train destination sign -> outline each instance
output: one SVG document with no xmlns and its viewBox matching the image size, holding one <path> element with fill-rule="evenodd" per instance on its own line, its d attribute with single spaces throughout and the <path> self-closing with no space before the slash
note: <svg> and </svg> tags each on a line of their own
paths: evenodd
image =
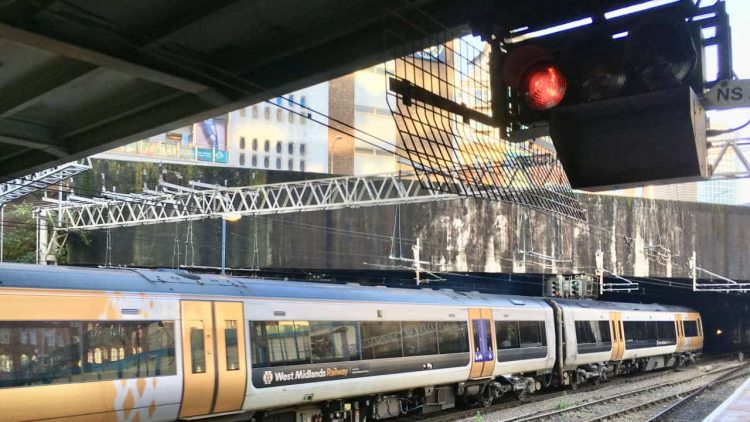
<svg viewBox="0 0 750 422">
<path fill-rule="evenodd" d="M 717 83 L 707 92 L 705 97 L 708 103 L 708 109 L 717 109 L 715 110 L 745 107 L 750 107 L 750 78 L 743 80 L 725 80 Z"/>
</svg>

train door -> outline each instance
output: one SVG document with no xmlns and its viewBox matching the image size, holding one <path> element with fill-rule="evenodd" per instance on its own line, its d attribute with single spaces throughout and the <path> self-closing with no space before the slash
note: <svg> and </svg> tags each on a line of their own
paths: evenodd
<svg viewBox="0 0 750 422">
<path fill-rule="evenodd" d="M 616 361 L 622 359 L 625 347 L 622 326 L 622 316 L 621 312 L 610 312 L 610 322 L 612 349 L 611 360 Z"/>
<path fill-rule="evenodd" d="M 677 329 L 676 334 L 677 334 L 676 345 L 676 351 L 679 352 L 683 351 L 685 344 L 684 328 L 682 321 L 682 314 L 675 314 L 675 320 Z"/>
<path fill-rule="evenodd" d="M 494 369 L 496 356 L 495 353 L 495 340 L 494 325 L 492 317 L 491 310 L 486 308 L 474 308 L 469 310 L 470 323 L 469 327 L 472 351 L 472 363 L 470 373 L 470 379 L 476 379 L 491 377 Z"/>
<path fill-rule="evenodd" d="M 241 410 L 245 395 L 247 370 L 246 366 L 244 320 L 242 302 L 181 301 L 182 332 L 182 348 L 184 383 L 180 418 L 236 411 Z"/>
</svg>

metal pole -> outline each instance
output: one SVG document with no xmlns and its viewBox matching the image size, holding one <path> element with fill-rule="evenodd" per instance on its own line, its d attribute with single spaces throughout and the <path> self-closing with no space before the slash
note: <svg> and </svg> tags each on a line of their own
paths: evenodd
<svg viewBox="0 0 750 422">
<path fill-rule="evenodd" d="M 4 205 L 0 205 L 0 263 L 3 262 L 4 258 Z"/>
<path fill-rule="evenodd" d="M 58 199 L 58 207 L 57 224 L 57 228 L 61 227 L 62 217 L 62 212 L 63 190 L 63 182 L 61 181 L 59 182 Z"/>
<path fill-rule="evenodd" d="M 222 217 L 222 236 L 221 259 L 221 274 L 224 275 L 226 271 L 226 220 Z"/>
<path fill-rule="evenodd" d="M 39 260 L 40 252 L 39 253 L 40 245 L 40 222 L 39 213 L 36 213 L 35 217 L 36 223 L 36 247 L 35 260 L 35 264 L 39 264 Z"/>
</svg>

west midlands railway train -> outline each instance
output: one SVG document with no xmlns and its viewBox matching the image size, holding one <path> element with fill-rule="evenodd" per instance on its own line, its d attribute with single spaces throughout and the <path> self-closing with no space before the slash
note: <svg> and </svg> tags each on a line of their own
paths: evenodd
<svg viewBox="0 0 750 422">
<path fill-rule="evenodd" d="M 505 393 L 521 396 L 545 387 L 597 382 L 613 375 L 690 363 L 704 345 L 700 314 L 684 307 L 549 299 L 437 290 L 419 290 L 238 278 L 170 271 L 127 269 L 96 269 L 0 264 L 0 419 L 4 421 L 54 420 L 79 421 L 164 421 L 218 417 L 223 420 L 320 421 L 360 421 L 396 417 L 408 412 L 430 412 L 452 407 L 459 401 L 486 405 Z"/>
</svg>

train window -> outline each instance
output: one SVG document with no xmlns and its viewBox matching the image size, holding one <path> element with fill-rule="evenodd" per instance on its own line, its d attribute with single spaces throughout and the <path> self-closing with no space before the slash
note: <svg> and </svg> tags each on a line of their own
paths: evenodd
<svg viewBox="0 0 750 422">
<path fill-rule="evenodd" d="M 437 325 L 435 322 L 402 322 L 402 336 L 403 340 L 404 356 L 434 355 L 438 354 L 438 348 Z"/>
<path fill-rule="evenodd" d="M 360 359 L 358 340 L 358 322 L 327 321 L 320 321 L 318 322 L 310 322 L 310 342 L 312 359 L 312 363 L 334 362 L 341 361 L 354 361 Z"/>
<path fill-rule="evenodd" d="M 252 364 L 257 367 L 266 367 L 305 364 L 311 363 L 310 350 L 310 331 L 309 322 L 305 321 L 253 321 L 251 331 L 251 344 L 253 345 Z"/>
<path fill-rule="evenodd" d="M 625 340 L 628 348 L 632 348 L 655 347 L 657 344 L 657 327 L 656 322 L 652 321 L 623 321 L 624 328 Z"/>
<path fill-rule="evenodd" d="M 575 327 L 577 342 L 579 344 L 596 343 L 595 330 L 594 326 L 596 323 L 596 321 L 575 321 Z"/>
<path fill-rule="evenodd" d="M 169 321 L 133 322 L 91 322 L 83 323 L 83 351 L 86 358 L 83 363 L 84 371 L 84 380 L 104 380 L 146 377 L 176 374 L 174 351 L 174 323 Z"/>
<path fill-rule="evenodd" d="M 206 373 L 204 329 L 202 328 L 190 327 L 190 334 L 191 362 L 192 373 Z M 203 327 L 203 321 L 193 321 Z"/>
<path fill-rule="evenodd" d="M 240 369 L 240 366 L 238 352 L 237 325 L 237 320 L 226 320 L 225 323 L 224 333 L 225 339 L 226 361 L 226 368 L 231 371 Z"/>
<path fill-rule="evenodd" d="M 575 323 L 577 342 L 581 344 L 611 343 L 611 335 L 608 321 L 576 321 Z"/>
<path fill-rule="evenodd" d="M 546 345 L 546 339 L 544 335 L 544 322 L 536 321 L 519 321 L 519 330 L 520 346 L 521 348 L 536 347 L 541 347 Z"/>
<path fill-rule="evenodd" d="M 439 350 L 439 354 L 460 353 L 465 353 L 469 351 L 467 325 L 465 322 L 451 321 L 440 321 L 437 326 L 438 330 Z"/>
<path fill-rule="evenodd" d="M 611 349 L 611 334 L 609 321 L 603 320 L 595 321 L 576 321 L 575 324 L 577 345 L 578 353 L 592 353 L 608 351 Z"/>
<path fill-rule="evenodd" d="M 380 321 L 361 322 L 362 354 L 363 359 L 373 359 L 403 357 L 402 349 L 401 326 L 400 322 Z"/>
<path fill-rule="evenodd" d="M 0 322 L 0 388 L 41 384 L 55 384 L 176 374 L 174 339 L 174 326 L 172 322 L 134 322 Z"/>
<path fill-rule="evenodd" d="M 676 344 L 676 338 L 675 325 L 674 321 L 660 321 L 656 323 L 657 333 L 657 346 L 668 345 L 672 345 Z"/>
<path fill-rule="evenodd" d="M 519 348 L 518 321 L 496 321 L 495 326 L 496 324 L 497 348 L 500 349 L 504 349 Z"/>
<path fill-rule="evenodd" d="M 693 321 L 685 320 L 687 321 L 683 321 L 683 322 L 685 337 L 694 337 L 698 336 L 698 334 L 697 321 L 691 320 Z"/>
</svg>

